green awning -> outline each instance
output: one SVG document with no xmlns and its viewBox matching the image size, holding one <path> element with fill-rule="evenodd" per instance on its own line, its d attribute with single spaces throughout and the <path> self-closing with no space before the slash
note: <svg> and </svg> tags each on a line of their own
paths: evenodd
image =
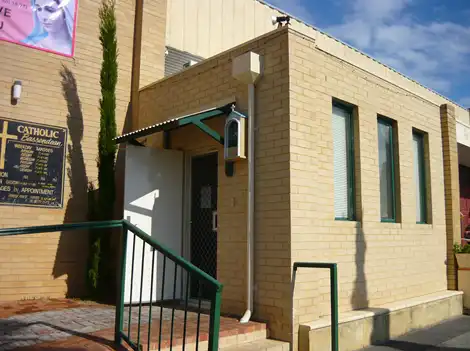
<svg viewBox="0 0 470 351">
<path fill-rule="evenodd" d="M 234 111 L 235 106 L 235 102 L 233 102 L 222 106 L 213 108 L 182 116 L 169 119 L 165 121 L 127 133 L 117 137 L 114 139 L 117 144 L 125 142 L 135 142 L 137 138 L 139 138 L 153 134 L 162 131 L 170 131 L 186 125 L 193 124 L 208 134 L 217 141 L 223 144 L 223 138 L 215 131 L 203 123 L 202 121 L 222 115 L 228 115 L 232 112 L 242 115 L 238 112 Z"/>
</svg>

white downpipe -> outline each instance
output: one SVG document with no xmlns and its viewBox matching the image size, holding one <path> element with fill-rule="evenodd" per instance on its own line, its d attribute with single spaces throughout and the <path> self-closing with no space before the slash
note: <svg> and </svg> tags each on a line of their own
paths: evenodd
<svg viewBox="0 0 470 351">
<path fill-rule="evenodd" d="M 255 143 L 255 86 L 253 82 L 248 85 L 248 196 L 247 219 L 247 309 L 240 321 L 240 323 L 247 323 L 250 321 L 253 311 L 254 289 L 254 211 L 255 201 L 254 192 L 255 184 L 254 179 L 255 175 L 254 171 L 255 153 L 254 147 Z"/>
</svg>

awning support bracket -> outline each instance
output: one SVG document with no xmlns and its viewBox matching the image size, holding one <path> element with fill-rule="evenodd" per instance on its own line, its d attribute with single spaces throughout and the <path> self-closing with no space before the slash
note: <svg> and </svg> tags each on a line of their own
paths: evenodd
<svg viewBox="0 0 470 351">
<path fill-rule="evenodd" d="M 210 109 L 189 115 L 179 117 L 131 132 L 115 138 L 115 142 L 119 144 L 123 142 L 137 143 L 136 139 L 139 138 L 162 131 L 167 135 L 164 136 L 165 142 L 164 141 L 165 147 L 169 147 L 170 135 L 171 131 L 179 127 L 192 124 L 221 144 L 224 145 L 224 138 L 215 130 L 204 123 L 205 120 L 222 115 L 228 115 L 231 113 L 236 113 L 244 117 L 243 115 L 235 111 L 235 102 L 219 107 Z"/>
<path fill-rule="evenodd" d="M 201 130 L 210 136 L 215 140 L 221 144 L 224 145 L 224 140 L 222 136 L 214 130 L 205 124 L 201 121 L 197 121 L 197 122 L 192 123 Z"/>
<path fill-rule="evenodd" d="M 215 111 L 211 111 L 200 115 L 183 119 L 183 120 L 179 121 L 179 126 L 187 125 L 192 124 L 199 128 L 199 129 L 207 134 L 219 143 L 224 145 L 224 140 L 222 136 L 216 131 L 204 123 L 203 122 L 205 119 L 219 115 L 220 115 L 220 112 Z"/>
<path fill-rule="evenodd" d="M 129 142 L 132 145 L 141 147 L 145 147 L 146 146 L 137 140 L 135 139 L 130 139 Z"/>
</svg>

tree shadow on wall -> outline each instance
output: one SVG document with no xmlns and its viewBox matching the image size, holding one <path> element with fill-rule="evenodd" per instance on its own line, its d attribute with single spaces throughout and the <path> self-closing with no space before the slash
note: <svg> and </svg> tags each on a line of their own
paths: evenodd
<svg viewBox="0 0 470 351">
<path fill-rule="evenodd" d="M 70 139 L 67 146 L 67 176 L 69 181 L 70 193 L 67 202 L 64 217 L 64 223 L 87 221 L 87 187 L 88 181 L 82 147 L 82 143 L 84 127 L 82 109 L 75 76 L 69 68 L 63 65 L 60 72 L 63 95 L 67 103 L 68 112 L 67 117 L 67 123 Z M 88 232 L 83 229 L 60 233 L 60 237 L 53 270 L 53 277 L 58 278 L 66 275 L 67 291 L 67 297 L 83 297 L 86 293 L 86 278 L 88 251 Z"/>
<path fill-rule="evenodd" d="M 358 228 L 356 233 L 355 254 L 356 276 L 354 281 L 354 285 L 353 290 L 351 297 L 351 305 L 354 310 L 368 308 L 369 306 L 367 283 L 365 272 L 365 258 L 367 247 L 365 239 L 364 232 L 362 228 Z"/>
<path fill-rule="evenodd" d="M 123 218 L 124 201 L 125 169 L 125 155 L 126 143 L 121 143 L 123 144 L 118 144 L 118 148 L 116 158 L 115 172 L 116 180 L 116 193 L 115 214 L 115 218 Z M 130 103 L 129 102 L 121 134 L 122 135 L 131 131 L 132 131 L 132 120 Z"/>
<path fill-rule="evenodd" d="M 116 194 L 114 210 L 114 219 L 123 219 L 124 211 L 124 198 L 125 176 L 125 154 L 126 144 L 118 144 L 115 167 L 115 174 Z M 119 286 L 117 267 L 120 267 L 121 260 L 123 259 L 123 255 L 120 254 L 122 250 L 122 231 L 114 230 L 110 244 L 111 260 L 110 264 L 117 268 L 114 271 L 115 276 L 112 278 L 115 280 L 116 286 Z M 132 124 L 130 103 L 128 105 L 121 134 L 121 135 L 132 131 Z"/>
<path fill-rule="evenodd" d="M 354 310 L 361 309 L 367 309 L 374 313 L 372 324 L 372 328 L 369 342 L 371 345 L 382 344 L 390 339 L 390 327 L 389 310 L 384 308 L 371 308 L 369 302 L 368 290 L 367 285 L 367 280 L 365 272 L 365 268 L 367 245 L 363 228 L 358 228 L 356 232 L 355 264 L 356 266 L 356 276 L 354 283 L 353 291 L 351 297 L 351 305 Z"/>
</svg>

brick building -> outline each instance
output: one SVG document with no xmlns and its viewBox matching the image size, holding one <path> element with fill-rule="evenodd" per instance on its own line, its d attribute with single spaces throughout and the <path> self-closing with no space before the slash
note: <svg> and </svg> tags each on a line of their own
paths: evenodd
<svg viewBox="0 0 470 351">
<path fill-rule="evenodd" d="M 290 342 L 302 349 L 321 349 L 328 330 L 324 317 L 329 313 L 329 280 L 325 271 L 300 271 L 292 283 L 292 263 L 300 261 L 326 261 L 339 263 L 339 306 L 344 324 L 343 341 L 353 349 L 461 313 L 461 297 L 457 292 L 452 244 L 460 240 L 461 228 L 459 193 L 459 164 L 466 165 L 470 118 L 469 111 L 360 52 L 302 22 L 292 19 L 290 26 L 274 30 L 270 16 L 283 14 L 262 2 L 253 0 L 192 1 L 188 0 L 156 0 L 145 4 L 139 110 L 138 119 L 125 123 L 129 96 L 133 15 L 133 3 L 117 3 L 119 51 L 118 119 L 122 154 L 126 154 L 124 214 L 181 255 L 199 264 L 224 284 L 223 312 L 242 316 L 250 308 L 254 318 L 268 321 L 270 337 Z M 99 82 L 98 3 L 80 2 L 74 59 L 1 42 L 0 61 L 6 68 L 2 88 L 1 117 L 69 128 L 63 209 L 50 209 L 16 206 L 2 206 L 1 228 L 85 220 L 87 182 L 96 180 L 96 147 L 99 124 Z M 0 296 L 1 300 L 23 297 L 77 295 L 83 290 L 86 238 L 69 239 L 59 233 L 26 238 L 2 239 L 0 269 Z M 255 120 L 253 172 L 250 176 L 249 156 L 226 165 L 223 145 L 213 139 L 225 136 L 225 124 L 232 107 L 247 124 Z M 260 74 L 252 88 L 236 74 L 235 62 L 243 62 L 249 54 L 249 69 L 258 69 Z M 20 79 L 23 83 L 23 97 L 17 105 L 10 104 L 11 82 Z M 254 181 L 254 211 L 249 213 L 250 178 Z M 135 206 L 152 210 L 152 214 L 137 210 Z M 248 219 L 253 218 L 250 242 Z M 49 67 L 47 73 L 36 68 Z M 359 335 L 347 330 L 361 330 Z"/>
</svg>

